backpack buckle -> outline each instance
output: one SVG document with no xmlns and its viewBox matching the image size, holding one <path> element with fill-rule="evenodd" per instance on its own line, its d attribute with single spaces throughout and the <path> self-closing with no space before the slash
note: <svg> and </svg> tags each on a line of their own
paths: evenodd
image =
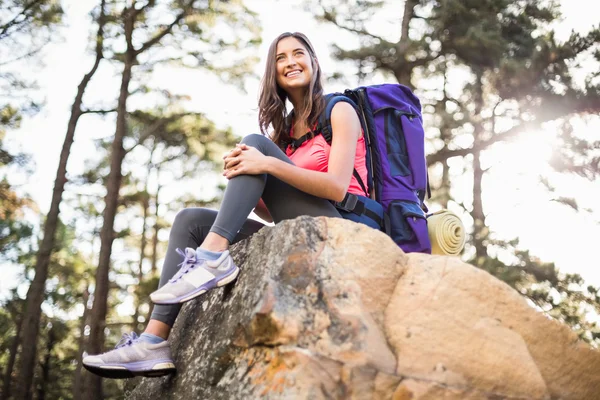
<svg viewBox="0 0 600 400">
<path fill-rule="evenodd" d="M 338 208 L 348 212 L 354 212 L 358 203 L 358 196 L 355 195 L 351 193 L 346 193 L 345 197 L 344 198 L 341 202 L 336 202 L 335 205 Z"/>
</svg>

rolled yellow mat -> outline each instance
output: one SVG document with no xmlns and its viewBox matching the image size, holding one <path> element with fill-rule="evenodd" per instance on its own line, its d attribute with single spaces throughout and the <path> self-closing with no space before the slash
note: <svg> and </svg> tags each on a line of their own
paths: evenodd
<svg viewBox="0 0 600 400">
<path fill-rule="evenodd" d="M 463 249 L 465 244 L 466 236 L 464 225 L 458 216 L 451 211 L 444 209 L 431 214 L 427 219 L 428 232 L 432 247 L 432 254 L 445 255 L 459 255 Z"/>
</svg>

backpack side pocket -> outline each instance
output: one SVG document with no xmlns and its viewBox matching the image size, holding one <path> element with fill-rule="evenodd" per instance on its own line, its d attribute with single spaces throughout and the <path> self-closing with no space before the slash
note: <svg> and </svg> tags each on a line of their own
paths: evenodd
<svg viewBox="0 0 600 400">
<path fill-rule="evenodd" d="M 391 236 L 395 243 L 399 245 L 406 253 L 411 252 L 416 252 L 431 253 L 431 244 L 428 234 L 426 217 L 418 203 L 401 200 L 390 202 L 388 209 L 391 229 Z"/>
<path fill-rule="evenodd" d="M 388 159 L 390 167 L 390 176 L 407 176 L 411 175 L 409 156 L 401 119 L 404 115 L 406 119 L 406 113 L 390 108 L 385 109 L 384 126 Z"/>
</svg>

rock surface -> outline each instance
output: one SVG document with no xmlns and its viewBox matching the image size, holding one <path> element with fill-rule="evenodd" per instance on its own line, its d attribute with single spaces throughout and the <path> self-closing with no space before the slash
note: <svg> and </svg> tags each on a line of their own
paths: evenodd
<svg viewBox="0 0 600 400">
<path fill-rule="evenodd" d="M 249 239 L 232 247 L 232 255 L 242 270 L 236 282 L 191 301 L 183 307 L 170 340 L 178 373 L 167 377 L 130 380 L 127 384 L 127 399 L 372 399 L 376 400 L 573 399 L 589 400 L 600 399 L 600 353 L 579 340 L 570 329 L 534 310 L 516 291 L 487 273 L 451 257 L 404 253 L 384 234 L 347 220 L 301 217 L 262 230 Z"/>
</svg>

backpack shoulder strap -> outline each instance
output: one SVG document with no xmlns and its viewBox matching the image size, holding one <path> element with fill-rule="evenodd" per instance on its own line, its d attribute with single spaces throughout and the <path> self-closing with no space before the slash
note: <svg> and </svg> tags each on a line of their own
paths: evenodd
<svg viewBox="0 0 600 400">
<path fill-rule="evenodd" d="M 331 144 L 332 140 L 331 114 L 335 105 L 340 102 L 346 102 L 350 104 L 358 113 L 358 107 L 355 102 L 345 95 L 341 93 L 333 93 L 325 96 L 326 106 L 324 112 L 320 115 L 317 131 L 320 131 L 323 136 L 326 140 L 328 144 Z"/>
<path fill-rule="evenodd" d="M 318 122 L 317 132 L 320 132 L 330 146 L 332 142 L 331 114 L 335 105 L 340 102 L 347 102 L 354 108 L 358 116 L 358 107 L 355 102 L 345 95 L 341 93 L 333 93 L 325 96 L 326 108 L 319 118 L 319 124 Z M 363 181 L 358 172 L 354 168 L 353 175 L 357 180 L 364 193 L 368 196 L 369 193 L 366 186 Z M 361 124 L 361 128 L 364 130 L 363 122 L 358 117 Z"/>
</svg>

